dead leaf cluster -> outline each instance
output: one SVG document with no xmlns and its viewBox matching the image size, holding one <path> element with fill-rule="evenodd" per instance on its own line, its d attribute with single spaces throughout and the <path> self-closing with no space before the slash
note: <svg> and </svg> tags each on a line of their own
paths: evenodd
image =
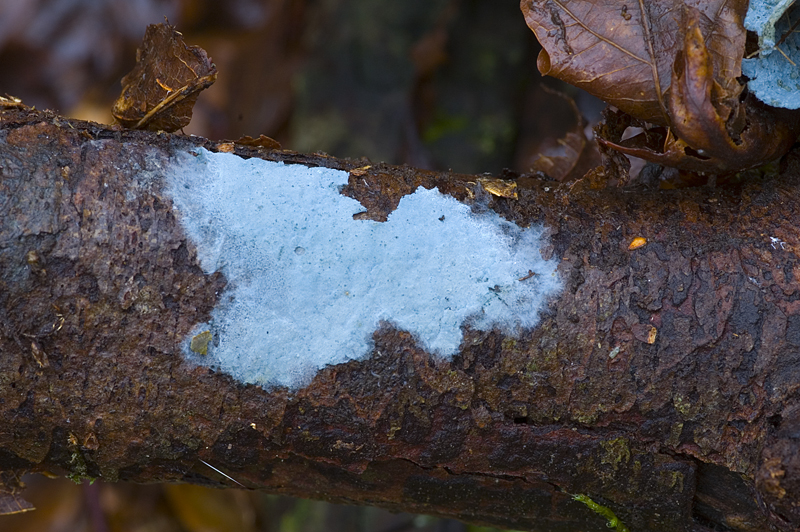
<svg viewBox="0 0 800 532">
<path fill-rule="evenodd" d="M 748 5 L 747 0 L 642 0 L 627 2 L 615 0 L 522 0 L 521 6 L 527 22 L 543 47 L 538 59 L 538 67 L 541 72 L 577 86 L 613 105 L 631 117 L 624 127 L 600 128 L 598 138 L 601 145 L 643 159 L 690 172 L 724 175 L 770 162 L 788 151 L 800 132 L 800 113 L 764 105 L 748 92 L 740 70 L 747 37 L 743 24 Z M 629 126 L 642 128 L 641 134 L 623 140 L 623 132 Z"/>
</svg>

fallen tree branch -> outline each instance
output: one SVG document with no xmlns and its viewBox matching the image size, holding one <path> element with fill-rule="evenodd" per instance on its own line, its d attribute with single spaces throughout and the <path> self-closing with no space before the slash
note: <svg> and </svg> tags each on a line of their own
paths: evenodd
<svg viewBox="0 0 800 532">
<path fill-rule="evenodd" d="M 568 186 L 528 176 L 508 182 L 249 147 L 185 136 L 111 129 L 21 108 L 8 108 L 0 116 L 0 466 L 6 497 L 18 497 L 15 479 L 24 471 L 42 471 L 114 481 L 176 481 L 238 487 L 205 463 L 250 488 L 346 503 L 362 503 L 518 529 L 566 531 L 605 530 L 608 523 L 634 531 L 793 529 L 800 524 L 799 425 L 800 348 L 798 155 L 788 155 L 778 176 L 757 177 L 727 188 L 591 190 L 583 181 Z M 359 201 L 366 210 L 356 218 L 384 221 L 404 197 L 420 187 L 437 188 L 478 210 L 483 206 L 521 227 L 544 226 L 541 257 L 556 261 L 561 288 L 540 311 L 538 324 L 516 333 L 464 324 L 458 353 L 449 358 L 428 353 L 421 338 L 386 321 L 374 332 L 369 356 L 323 367 L 298 388 L 246 384 L 187 357 L 186 345 L 199 324 L 208 323 L 228 286 L 224 270 L 207 274 L 164 180 L 168 167 L 199 148 L 350 172 L 342 193 Z"/>
</svg>

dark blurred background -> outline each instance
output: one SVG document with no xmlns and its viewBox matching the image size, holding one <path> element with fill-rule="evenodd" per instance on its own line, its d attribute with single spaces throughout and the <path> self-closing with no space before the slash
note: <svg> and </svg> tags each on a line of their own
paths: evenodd
<svg viewBox="0 0 800 532">
<path fill-rule="evenodd" d="M 496 529 L 465 524 L 457 521 L 426 516 L 391 512 L 373 507 L 340 505 L 235 489 L 222 490 L 182 484 L 140 485 L 128 483 L 106 484 L 99 480 L 91 484 L 87 481 L 77 484 L 67 478 L 51 479 L 36 475 L 28 475 L 25 479 L 28 485 L 23 497 L 36 506 L 36 510 L 20 514 L 0 517 L 0 529 L 4 532 L 501 532 Z"/>
<path fill-rule="evenodd" d="M 0 0 L 0 92 L 21 98 L 26 104 L 78 118 L 111 124 L 110 106 L 120 93 L 119 80 L 131 69 L 146 26 L 169 19 L 190 43 L 204 47 L 220 71 L 216 84 L 200 95 L 191 124 L 183 131 L 217 140 L 264 134 L 279 140 L 285 148 L 305 152 L 325 151 L 331 155 L 469 173 L 533 170 L 542 153 L 570 156 L 571 145 L 556 140 L 596 122 L 603 104 L 573 88 L 539 76 L 535 66 L 539 48 L 520 11 L 518 0 L 137 0 Z M 38 507 L 36 512 L 0 518 L 0 531 L 160 531 L 403 532 L 473 532 L 490 530 L 451 521 L 232 490 L 215 490 L 183 485 L 150 486 L 94 484 L 30 477 L 26 497 Z"/>
<path fill-rule="evenodd" d="M 306 152 L 323 151 L 339 157 L 366 157 L 375 161 L 470 173 L 499 172 L 504 168 L 529 172 L 545 141 L 560 138 L 576 126 L 576 115 L 570 103 L 543 90 L 543 83 L 571 95 L 590 121 L 596 120 L 602 103 L 569 86 L 540 77 L 535 67 L 539 46 L 524 20 L 517 0 L 256 0 L 0 0 L 0 92 L 19 97 L 27 104 L 58 111 L 67 116 L 111 123 L 110 107 L 120 92 L 119 79 L 132 68 L 146 26 L 167 19 L 183 33 L 188 43 L 204 47 L 219 68 L 218 82 L 200 96 L 192 122 L 184 131 L 218 140 L 265 134 L 279 140 L 285 148 Z"/>
</svg>

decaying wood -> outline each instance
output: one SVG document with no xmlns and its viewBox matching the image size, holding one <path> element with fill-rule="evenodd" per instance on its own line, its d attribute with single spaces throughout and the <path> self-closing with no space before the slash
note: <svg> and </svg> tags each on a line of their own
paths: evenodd
<svg viewBox="0 0 800 532">
<path fill-rule="evenodd" d="M 483 189 L 475 177 L 216 143 L 186 136 L 109 129 L 19 107 L 0 112 L 0 471 L 9 498 L 22 471 L 43 471 L 115 481 L 177 481 L 236 486 L 204 465 L 203 460 L 253 489 L 441 515 L 517 529 L 561 531 L 607 530 L 607 518 L 574 495 L 609 508 L 629 530 L 670 531 L 795 529 L 800 523 L 800 259 L 800 162 L 796 153 L 785 158 L 779 176 L 757 176 L 726 188 L 593 190 L 583 181 L 568 186 L 526 175 L 517 179 L 517 197 L 490 196 L 488 206 L 518 224 L 541 223 L 550 228 L 546 258 L 557 257 L 565 288 L 535 329 L 519 338 L 467 329 L 460 353 L 449 363 L 426 353 L 408 333 L 386 325 L 374 334 L 375 350 L 368 359 L 326 368 L 307 387 L 295 392 L 241 385 L 225 375 L 186 363 L 177 346 L 195 323 L 206 321 L 226 280 L 221 274 L 204 275 L 160 187 L 160 170 L 174 151 L 199 146 L 294 163 L 350 170 L 350 184 L 343 192 L 361 201 L 373 219 L 384 220 L 402 196 L 419 186 L 436 187 L 466 202 Z M 647 239 L 642 247 L 629 246 L 637 238 Z"/>
</svg>

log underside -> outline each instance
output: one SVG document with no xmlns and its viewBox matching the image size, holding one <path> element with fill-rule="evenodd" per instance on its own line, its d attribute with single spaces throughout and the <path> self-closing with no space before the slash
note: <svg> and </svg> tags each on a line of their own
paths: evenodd
<svg viewBox="0 0 800 532">
<path fill-rule="evenodd" d="M 175 152 L 199 145 L 215 151 L 220 145 L 202 138 L 111 129 L 27 109 L 5 109 L 0 122 L 0 472 L 45 471 L 115 481 L 232 484 L 200 463 L 205 460 L 253 489 L 451 517 L 509 528 L 546 531 L 607 530 L 607 517 L 572 496 L 583 495 L 612 511 L 630 530 L 673 531 L 796 529 L 800 524 L 800 290 L 800 217 L 800 157 L 790 152 L 775 175 L 754 174 L 736 185 L 673 190 L 639 188 L 592 190 L 587 183 L 561 184 L 535 176 L 518 176 L 518 199 L 489 196 L 487 206 L 518 225 L 545 224 L 552 245 L 541 253 L 557 259 L 565 287 L 534 329 L 517 338 L 466 328 L 460 352 L 449 362 L 426 353 L 410 334 L 386 324 L 374 333 L 374 351 L 367 359 L 325 368 L 302 390 L 263 389 L 186 362 L 177 345 L 197 323 L 206 321 L 226 281 L 220 273 L 206 276 L 158 184 L 160 170 Z M 476 177 L 332 158 L 234 146 L 237 155 L 352 171 L 345 193 L 363 203 L 371 219 L 384 220 L 401 198 L 422 184 L 468 202 L 483 194 Z M 645 247 L 627 249 L 635 237 L 647 238 Z M 5 492 L 14 492 L 13 475 L 5 474 Z"/>
</svg>

